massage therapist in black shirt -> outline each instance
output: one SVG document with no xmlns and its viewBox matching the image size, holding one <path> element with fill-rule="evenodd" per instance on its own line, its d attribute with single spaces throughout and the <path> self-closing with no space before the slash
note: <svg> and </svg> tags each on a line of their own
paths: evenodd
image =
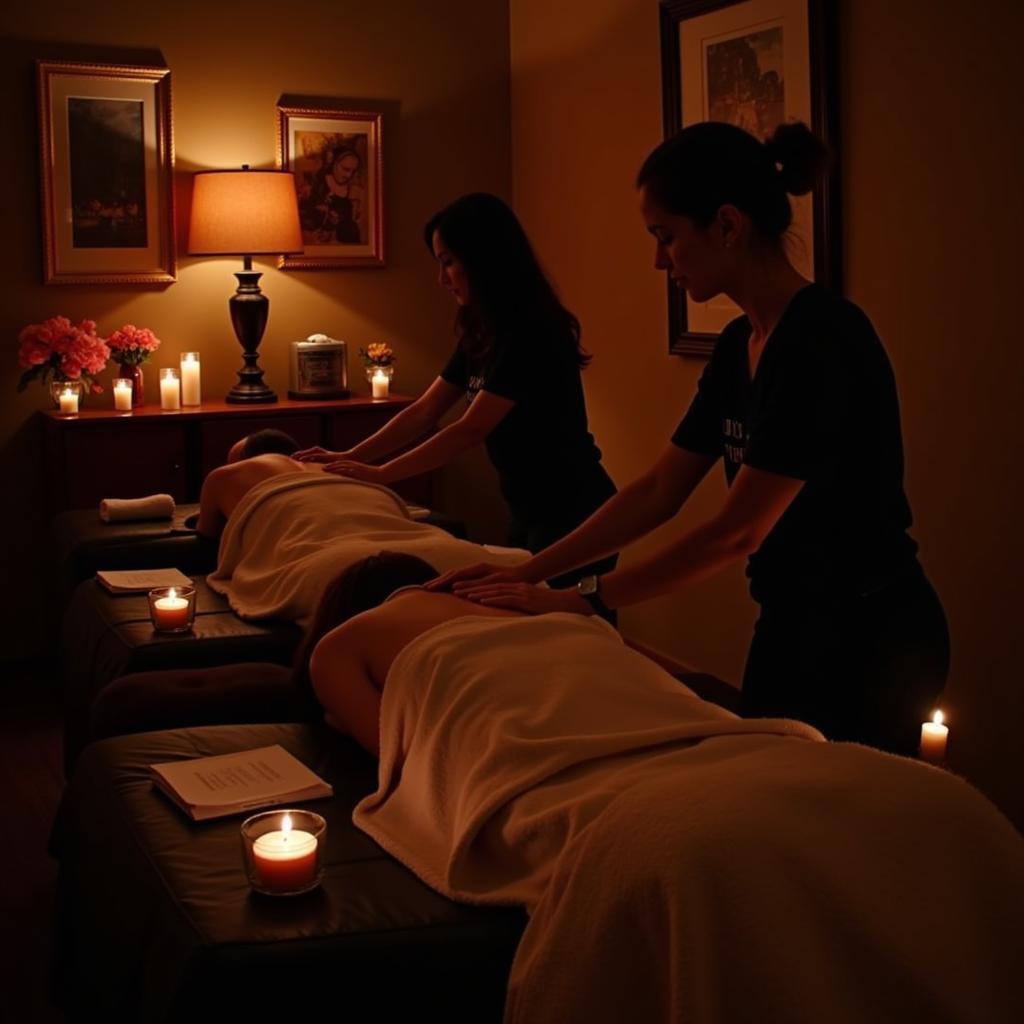
<svg viewBox="0 0 1024 1024">
<path fill-rule="evenodd" d="M 707 122 L 687 128 L 655 149 L 639 172 L 643 217 L 656 242 L 656 264 L 697 303 L 725 293 L 745 314 L 726 325 L 687 412 L 656 463 L 566 538 L 510 571 L 481 566 L 449 574 L 431 584 L 484 603 L 533 611 L 617 609 L 705 578 L 735 559 L 747 557 L 751 594 L 761 607 L 744 674 L 741 709 L 746 716 L 792 716 L 818 726 L 830 739 L 862 741 L 897 753 L 914 754 L 921 725 L 941 690 L 949 667 L 949 638 L 942 606 L 918 563 L 903 480 L 903 456 L 896 388 L 890 362 L 870 321 L 858 307 L 799 275 L 786 256 L 783 240 L 792 220 L 789 196 L 809 193 L 826 160 L 823 147 L 804 124 L 783 124 L 765 144 L 735 126 Z M 579 593 L 545 591 L 530 584 L 618 550 L 673 517 L 717 460 L 723 460 L 730 493 L 721 510 L 709 520 L 637 564 L 579 582 Z"/>
<path fill-rule="evenodd" d="M 445 368 L 424 394 L 370 437 L 345 453 L 313 448 L 295 455 L 298 460 L 323 462 L 327 471 L 386 485 L 437 468 L 464 451 L 483 442 L 498 473 L 501 490 L 513 516 L 508 543 L 537 552 L 568 534 L 615 493 L 615 486 L 600 462 L 600 452 L 589 432 L 580 372 L 590 359 L 580 348 L 580 322 L 561 304 L 539 265 L 524 231 L 509 206 L 491 194 L 464 195 L 431 218 L 424 228 L 425 241 L 439 264 L 439 280 L 455 297 L 457 345 Z M 417 446 L 380 464 L 372 464 L 424 436 L 463 396 L 467 404 L 463 415 Z M 614 555 L 551 580 L 554 586 L 571 584 L 587 573 L 608 572 L 615 564 Z"/>
</svg>

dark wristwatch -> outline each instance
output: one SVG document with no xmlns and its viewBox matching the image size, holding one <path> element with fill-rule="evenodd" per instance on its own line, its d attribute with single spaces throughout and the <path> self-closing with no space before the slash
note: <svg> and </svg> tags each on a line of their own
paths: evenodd
<svg viewBox="0 0 1024 1024">
<path fill-rule="evenodd" d="M 595 575 L 589 575 L 580 579 L 577 584 L 577 593 L 590 604 L 596 614 L 606 618 L 610 615 L 611 611 L 601 598 L 599 591 L 599 577 Z"/>
</svg>

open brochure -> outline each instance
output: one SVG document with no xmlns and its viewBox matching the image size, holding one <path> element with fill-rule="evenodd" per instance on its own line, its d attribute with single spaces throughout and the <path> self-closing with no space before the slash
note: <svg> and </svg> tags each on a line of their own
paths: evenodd
<svg viewBox="0 0 1024 1024">
<path fill-rule="evenodd" d="M 147 592 L 155 588 L 170 587 L 187 587 L 192 585 L 192 580 L 176 568 L 166 568 L 164 569 L 129 570 L 110 571 L 98 570 L 96 574 L 97 581 L 113 594 Z"/>
<path fill-rule="evenodd" d="M 196 821 L 220 817 L 266 807 L 331 796 L 333 788 L 278 744 L 257 749 L 222 755 L 154 764 L 149 766 L 154 784 Z"/>
</svg>

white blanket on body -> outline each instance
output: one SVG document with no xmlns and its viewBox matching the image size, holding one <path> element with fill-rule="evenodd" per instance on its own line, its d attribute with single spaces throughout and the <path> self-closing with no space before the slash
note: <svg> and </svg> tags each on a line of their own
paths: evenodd
<svg viewBox="0 0 1024 1024">
<path fill-rule="evenodd" d="M 387 488 L 328 474 L 300 471 L 263 480 L 248 492 L 230 516 L 221 539 L 217 570 L 206 579 L 212 589 L 226 596 L 234 612 L 244 619 L 284 618 L 308 627 L 327 585 L 347 566 L 386 549 L 418 556 L 442 572 L 485 560 L 499 564 L 514 564 L 528 558 L 530 553 L 516 549 L 493 550 L 456 538 L 432 525 L 412 520 L 403 501 Z"/>
<path fill-rule="evenodd" d="M 354 822 L 431 886 L 454 899 L 478 904 L 524 904 L 531 916 L 512 967 L 506 1013 L 508 1024 L 769 1022 L 1008 1021 L 1022 1019 L 1018 961 L 1024 935 L 1024 843 L 998 811 L 966 783 L 938 769 L 850 744 L 827 744 L 813 728 L 786 720 L 743 720 L 701 700 L 653 663 L 625 647 L 616 633 L 599 620 L 557 613 L 533 618 L 464 617 L 424 633 L 398 655 L 387 678 L 382 701 L 379 788 L 354 811 Z"/>
</svg>

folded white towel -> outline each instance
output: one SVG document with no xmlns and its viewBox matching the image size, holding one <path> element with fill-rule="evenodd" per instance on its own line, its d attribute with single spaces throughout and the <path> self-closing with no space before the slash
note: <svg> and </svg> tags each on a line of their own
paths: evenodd
<svg viewBox="0 0 1024 1024">
<path fill-rule="evenodd" d="M 101 519 L 106 522 L 173 518 L 175 510 L 175 503 L 173 497 L 167 494 L 156 494 L 136 499 L 104 499 L 100 502 L 99 513 Z"/>
</svg>

